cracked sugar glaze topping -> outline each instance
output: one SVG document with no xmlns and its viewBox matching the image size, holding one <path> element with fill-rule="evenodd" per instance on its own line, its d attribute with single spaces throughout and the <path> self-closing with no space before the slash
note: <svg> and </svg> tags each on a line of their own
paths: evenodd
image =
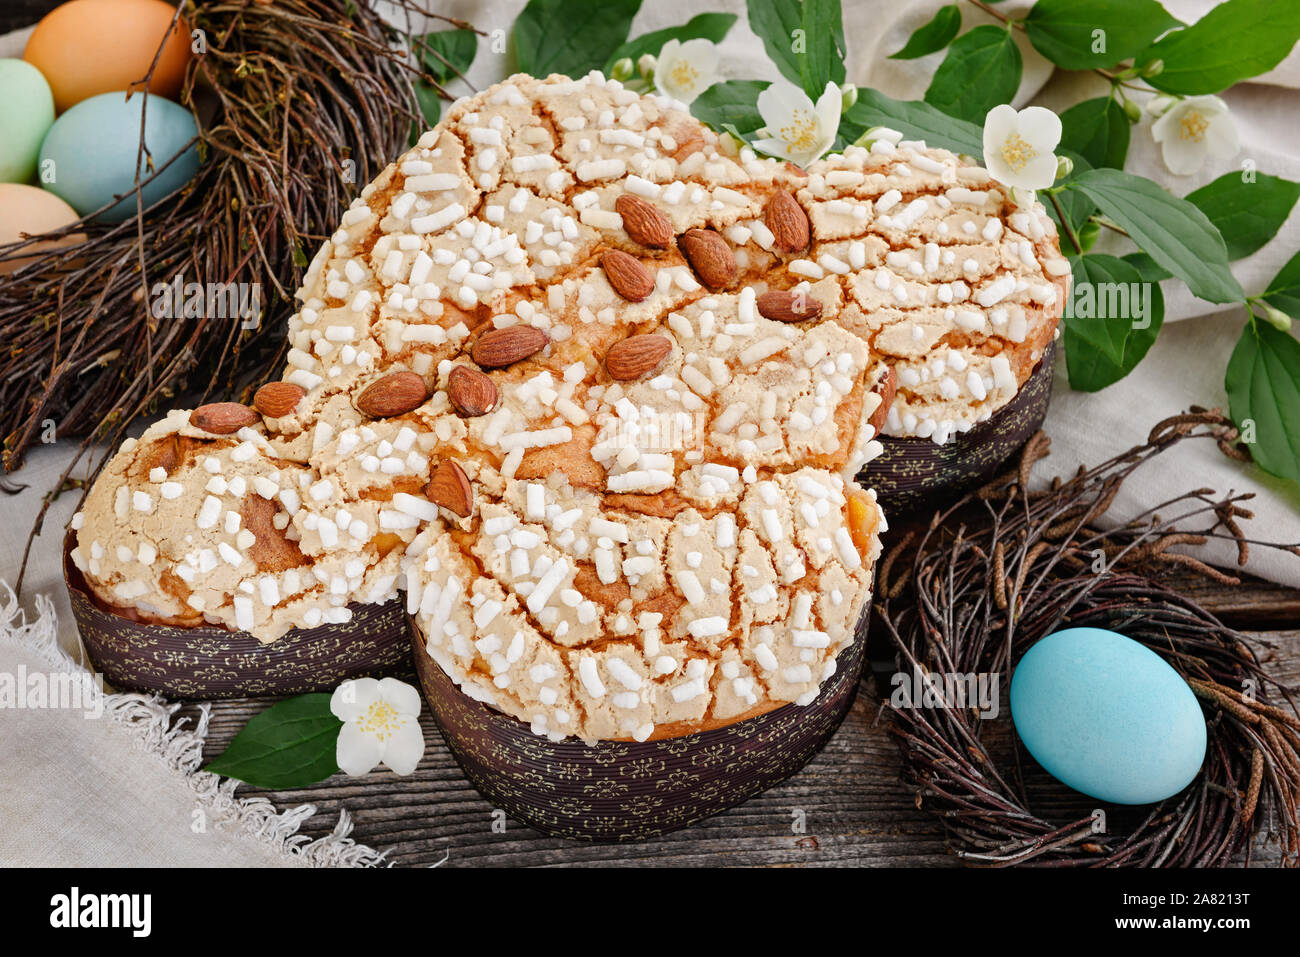
<svg viewBox="0 0 1300 957">
<path fill-rule="evenodd" d="M 258 392 L 255 411 L 232 403 L 173 413 L 115 456 L 78 517 L 75 560 L 101 599 L 155 621 L 214 621 L 271 640 L 293 626 L 347 620 L 349 603 L 383 600 L 403 588 L 429 653 L 463 690 L 552 737 L 648 739 L 719 725 L 816 696 L 865 610 L 884 520 L 874 496 L 852 478 L 880 449 L 876 431 L 943 442 L 987 417 L 1016 394 L 1053 336 L 1069 273 L 1043 209 L 1018 209 L 982 169 L 891 135 L 803 171 L 732 149 L 674 104 L 593 75 L 582 79 L 514 77 L 452 107 L 443 122 L 367 187 L 310 265 L 290 327 L 287 374 Z"/>
</svg>

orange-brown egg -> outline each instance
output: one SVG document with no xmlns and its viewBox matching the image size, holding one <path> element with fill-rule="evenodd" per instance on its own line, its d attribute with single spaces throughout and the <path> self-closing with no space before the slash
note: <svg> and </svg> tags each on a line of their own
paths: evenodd
<svg viewBox="0 0 1300 957">
<path fill-rule="evenodd" d="M 141 86 L 166 35 L 167 39 L 149 84 L 150 92 L 176 100 L 191 55 L 189 27 L 182 18 L 172 27 L 176 7 L 161 0 L 73 0 L 55 9 L 39 22 L 27 43 L 23 57 L 44 75 L 52 90 L 57 111 L 61 113 L 76 103 L 98 94 Z"/>
</svg>

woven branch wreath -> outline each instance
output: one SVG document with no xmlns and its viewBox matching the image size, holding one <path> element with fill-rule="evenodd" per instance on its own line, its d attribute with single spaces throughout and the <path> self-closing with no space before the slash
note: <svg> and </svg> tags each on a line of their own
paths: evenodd
<svg viewBox="0 0 1300 957">
<path fill-rule="evenodd" d="M 1041 432 L 1029 442 L 1016 469 L 935 516 L 914 546 L 911 532 L 892 549 L 880 568 L 878 616 L 896 649 L 898 669 L 926 673 L 996 673 L 1008 679 L 1011 666 L 1041 637 L 1063 627 L 1091 626 L 1117 630 L 1159 654 L 1186 679 L 1201 703 L 1207 724 L 1207 757 L 1196 779 L 1181 793 L 1152 806 L 1136 809 L 1107 806 L 1107 828 L 1097 834 L 1093 815 L 1053 821 L 1041 808 L 1059 802 L 1026 792 L 1026 754 L 1018 741 L 992 747 L 974 710 L 931 707 L 890 710 L 892 731 L 902 752 L 904 780 L 916 787 L 917 804 L 943 821 L 952 851 L 968 865 L 1137 866 L 1166 867 L 1221 866 L 1240 852 L 1248 859 L 1255 839 L 1264 828 L 1281 844 L 1285 864 L 1300 863 L 1300 713 L 1289 693 L 1266 674 L 1242 637 L 1191 601 L 1140 573 L 1171 564 L 1192 566 L 1226 583 L 1237 580 L 1171 548 L 1221 538 L 1234 541 L 1243 565 L 1253 544 L 1300 554 L 1300 547 L 1251 541 L 1237 522 L 1252 516 L 1241 504 L 1250 494 L 1220 496 L 1206 488 L 1172 497 L 1153 511 L 1105 532 L 1095 527 L 1126 478 L 1141 465 L 1183 440 L 1206 437 L 1233 451 L 1236 429 L 1219 412 L 1196 409 L 1157 424 L 1145 444 L 1038 492 L 1030 489 L 1030 469 L 1048 453 L 1048 440 Z M 1087 799 L 1070 792 L 1058 803 L 1066 809 Z"/>
</svg>

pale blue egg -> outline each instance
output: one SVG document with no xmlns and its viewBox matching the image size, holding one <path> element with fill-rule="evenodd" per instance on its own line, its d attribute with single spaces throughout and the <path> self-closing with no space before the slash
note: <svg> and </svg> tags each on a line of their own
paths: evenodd
<svg viewBox="0 0 1300 957">
<path fill-rule="evenodd" d="M 1067 786 L 1100 800 L 1120 804 L 1154 803 L 1178 793 L 1192 781 L 1202 765 L 1206 750 L 1206 723 L 1197 701 L 1186 681 L 1158 655 L 1136 641 L 1107 630 L 1085 627 L 1066 629 L 1047 636 L 1030 648 L 1014 670 L 1010 691 L 1010 705 L 1015 728 L 1028 751 L 1043 768 Z"/>
<path fill-rule="evenodd" d="M 80 215 L 87 215 L 119 196 L 131 193 L 98 217 L 103 222 L 116 223 L 132 217 L 136 209 L 134 188 L 141 123 L 141 93 L 135 93 L 128 100 L 122 91 L 93 96 L 71 107 L 54 122 L 41 147 L 38 175 L 43 186 L 70 204 Z M 168 100 L 149 93 L 145 125 L 147 146 L 152 155 L 153 169 L 158 170 L 176 157 L 165 170 L 142 190 L 145 209 L 191 181 L 199 166 L 198 148 L 190 143 L 198 131 L 190 111 Z"/>
</svg>

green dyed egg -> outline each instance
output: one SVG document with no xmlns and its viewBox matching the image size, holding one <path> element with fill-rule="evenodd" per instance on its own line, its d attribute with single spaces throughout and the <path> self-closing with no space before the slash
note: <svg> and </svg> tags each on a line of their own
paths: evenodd
<svg viewBox="0 0 1300 957">
<path fill-rule="evenodd" d="M 0 141 L 0 182 L 28 183 L 35 174 L 40 146 L 54 119 L 54 100 L 49 84 L 38 69 L 21 59 L 0 59 Z"/>
</svg>

